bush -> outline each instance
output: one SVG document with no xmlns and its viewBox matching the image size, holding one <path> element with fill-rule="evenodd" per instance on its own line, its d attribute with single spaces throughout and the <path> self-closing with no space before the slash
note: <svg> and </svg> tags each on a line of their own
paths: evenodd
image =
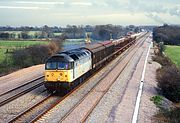
<svg viewBox="0 0 180 123">
<path fill-rule="evenodd" d="M 153 101 L 153 102 L 158 108 L 162 103 L 162 101 L 163 97 L 158 95 L 151 97 L 150 100 Z"/>
<path fill-rule="evenodd" d="M 180 108 L 173 108 L 175 109 L 171 109 L 170 111 L 159 112 L 154 116 L 154 120 L 156 120 L 153 122 L 162 123 L 180 123 Z"/>
<path fill-rule="evenodd" d="M 158 43 L 163 41 L 166 45 L 179 45 L 180 43 L 180 34 L 179 36 L 180 32 L 180 28 L 179 26 L 175 26 L 165 25 L 163 26 L 157 27 L 153 29 L 153 40 L 154 40 Z"/>
<path fill-rule="evenodd" d="M 180 108 L 176 107 L 172 102 L 165 98 L 161 96 L 157 95 L 152 97 L 151 98 L 150 100 L 154 102 L 154 103 L 159 109 L 158 113 L 157 113 L 153 119 L 154 120 L 156 120 L 153 122 L 164 123 L 180 123 Z"/>
<path fill-rule="evenodd" d="M 167 112 L 164 113 L 164 115 L 167 119 L 169 123 L 180 123 L 180 108 L 177 108 L 173 109 L 171 111 Z"/>
<path fill-rule="evenodd" d="M 28 47 L 27 48 L 14 51 L 13 56 L 12 54 L 14 65 L 21 67 L 19 68 L 26 67 L 30 66 L 44 63 L 47 58 L 54 54 L 58 51 L 59 51 L 59 47 L 58 46 L 55 42 L 52 42 L 48 45 L 35 45 Z"/>
<path fill-rule="evenodd" d="M 170 59 L 166 57 L 165 57 L 161 54 L 159 54 L 157 55 L 153 57 L 152 56 L 152 60 L 157 62 L 163 66 L 171 66 L 172 64 Z"/>
<path fill-rule="evenodd" d="M 160 88 L 162 95 L 163 95 L 170 100 L 174 102 L 179 102 L 180 100 L 180 70 L 174 66 L 172 65 L 170 66 L 164 66 L 161 68 L 157 70 L 157 76 L 156 76 L 158 83 L 158 87 Z"/>
</svg>

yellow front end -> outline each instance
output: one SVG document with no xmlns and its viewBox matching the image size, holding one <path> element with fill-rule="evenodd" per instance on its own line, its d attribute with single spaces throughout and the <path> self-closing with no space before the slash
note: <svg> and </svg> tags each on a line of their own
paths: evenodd
<svg viewBox="0 0 180 123">
<path fill-rule="evenodd" d="M 48 82 L 72 82 L 71 77 L 71 71 L 69 70 L 46 70 L 45 73 L 45 81 Z"/>
</svg>

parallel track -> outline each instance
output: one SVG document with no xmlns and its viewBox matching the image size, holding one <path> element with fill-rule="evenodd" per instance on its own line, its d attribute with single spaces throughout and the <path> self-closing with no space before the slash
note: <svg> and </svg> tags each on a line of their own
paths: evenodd
<svg viewBox="0 0 180 123">
<path fill-rule="evenodd" d="M 37 117 L 35 118 L 30 122 L 35 122 L 41 119 L 45 114 L 50 112 L 51 109 L 55 108 L 56 104 L 57 105 L 63 100 L 70 95 L 76 90 L 80 88 L 85 82 L 84 83 L 80 85 L 75 88 L 69 93 L 62 98 L 61 97 L 61 101 L 60 99 L 55 105 L 52 105 L 52 107 L 45 111 L 43 111 L 45 112 L 41 114 Z M 121 62 L 124 58 L 127 54 L 128 56 L 128 53 L 126 53 L 122 56 L 124 57 L 116 62 L 118 63 L 114 64 L 114 66 L 109 70 L 108 71 L 108 72 L 104 74 L 104 77 L 108 75 L 111 70 L 115 68 L 115 66 Z M 94 85 L 90 92 L 94 90 L 93 89 L 97 86 L 99 82 L 98 83 Z M 64 119 L 67 115 L 68 117 L 68 115 L 72 110 L 73 112 L 73 110 L 78 104 L 63 118 Z M 98 80 L 101 81 L 102 81 L 103 78 L 102 76 L 102 79 Z M 141 42 L 140 42 L 141 44 L 143 43 Z M 94 76 L 94 75 L 95 74 L 91 75 Z M 88 95 L 87 93 L 86 97 Z M 83 100 L 85 97 L 82 99 Z M 90 76 L 89 78 L 91 78 Z"/>
<path fill-rule="evenodd" d="M 45 99 L 43 99 L 39 102 L 35 104 L 29 108 L 25 110 L 25 111 L 21 113 L 17 116 L 10 120 L 9 123 L 13 123 L 18 122 L 16 123 L 23 122 L 31 122 L 32 120 L 33 119 L 46 110 L 50 108 L 49 107 L 54 104 L 61 99 L 61 97 L 53 95 L 54 94 L 50 94 L 47 96 L 43 98 Z"/>
<path fill-rule="evenodd" d="M 97 101 L 92 105 L 94 106 L 91 106 L 90 110 L 88 110 L 87 114 L 84 116 L 80 122 L 85 122 L 89 115 L 97 105 L 99 102 L 108 91 L 113 83 L 114 83 L 119 76 L 126 67 L 131 60 L 132 60 L 134 55 L 138 49 L 142 46 L 143 43 L 146 39 L 145 38 L 143 42 L 140 42 L 137 44 L 139 45 L 137 50 L 132 54 L 128 61 L 127 60 L 123 67 L 121 71 L 114 77 L 111 78 L 113 78 L 112 82 L 105 90 L 100 93 L 102 93 L 101 96 L 98 97 L 98 99 L 94 99 Z M 62 122 L 67 119 L 69 115 L 75 111 L 75 110 L 79 105 L 80 107 L 81 102 L 82 104 L 84 100 L 92 93 L 94 92 L 92 91 L 95 91 L 97 86 L 100 85 L 100 84 L 104 78 L 101 80 L 99 81 L 101 82 L 99 82 L 85 95 L 72 109 L 62 118 L 60 122 Z M 114 66 L 110 69 L 112 70 L 107 73 L 108 75 L 114 68 L 115 70 L 116 65 L 120 64 L 122 60 L 126 58 L 122 58 L 119 62 L 117 62 L 115 66 Z"/>
<path fill-rule="evenodd" d="M 2 106 L 10 102 L 23 95 L 43 85 L 43 80 L 44 76 L 40 76 L 42 77 L 39 77 L 29 82 L 27 82 L 27 83 L 15 88 L 4 93 L 0 95 L 0 106 Z"/>
<path fill-rule="evenodd" d="M 72 94 L 72 93 L 78 89 L 84 84 L 86 84 L 84 83 L 86 82 L 82 83 L 75 88 L 70 92 L 64 96 L 62 97 L 54 97 L 53 95 L 49 95 L 46 97 L 41 101 L 32 106 L 25 111 L 20 114 L 14 118 L 9 121 L 10 123 L 15 122 L 34 122 L 40 119 L 41 119 L 41 117 L 47 113 L 62 101 L 67 97 Z M 115 66 L 121 62 L 128 53 L 126 53 L 122 56 L 123 58 L 119 60 L 118 61 L 114 66 L 114 67 L 109 70 L 105 75 L 104 73 L 104 76 L 108 75 L 110 71 L 114 68 L 115 68 Z M 97 86 L 99 82 L 91 89 L 90 93 L 96 86 Z M 95 75 L 95 73 L 89 77 L 86 81 L 91 78 L 91 77 Z M 72 112 L 73 110 L 78 104 L 71 110 Z M 99 80 L 100 82 L 103 78 L 100 80 Z M 85 98 L 84 96 L 83 100 Z M 81 102 L 80 100 L 79 104 Z M 97 73 L 99 70 L 96 72 Z"/>
</svg>

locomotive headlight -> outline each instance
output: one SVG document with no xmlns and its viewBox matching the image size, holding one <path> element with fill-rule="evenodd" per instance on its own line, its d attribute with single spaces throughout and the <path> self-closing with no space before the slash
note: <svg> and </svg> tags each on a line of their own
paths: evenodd
<svg viewBox="0 0 180 123">
<path fill-rule="evenodd" d="M 49 77 L 49 72 L 46 72 L 46 77 Z"/>
</svg>

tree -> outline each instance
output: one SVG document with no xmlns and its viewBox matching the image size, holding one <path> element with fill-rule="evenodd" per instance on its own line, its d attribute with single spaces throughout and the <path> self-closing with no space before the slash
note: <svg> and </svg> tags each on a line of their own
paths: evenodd
<svg viewBox="0 0 180 123">
<path fill-rule="evenodd" d="M 107 25 L 99 25 L 95 26 L 95 28 L 93 32 L 92 31 L 92 36 L 94 39 L 101 40 L 108 40 L 110 39 L 110 35 L 112 35 L 112 38 L 115 39 L 119 38 L 120 37 L 124 34 L 122 27 L 123 26 L 116 26 L 109 24 Z"/>
<path fill-rule="evenodd" d="M 51 28 L 46 25 L 44 27 L 43 25 L 41 37 L 44 38 L 52 38 L 54 35 L 51 29 Z"/>
<path fill-rule="evenodd" d="M 64 33 L 68 38 L 75 38 L 73 39 L 80 38 L 84 38 L 85 36 L 85 31 L 83 27 L 82 26 L 78 26 L 78 27 L 74 25 L 70 26 L 72 25 L 67 25 L 67 26 Z"/>
<path fill-rule="evenodd" d="M 157 42 L 161 42 L 163 41 L 165 45 L 180 45 L 180 27 L 176 26 L 170 26 L 166 24 L 163 26 L 157 27 L 153 29 L 153 39 Z"/>
<path fill-rule="evenodd" d="M 30 38 L 29 33 L 29 31 L 22 31 L 21 34 L 21 38 L 24 39 L 29 39 Z"/>
<path fill-rule="evenodd" d="M 0 34 L 0 38 L 3 39 L 9 39 L 10 38 L 10 34 L 5 32 L 1 33 Z"/>
</svg>

